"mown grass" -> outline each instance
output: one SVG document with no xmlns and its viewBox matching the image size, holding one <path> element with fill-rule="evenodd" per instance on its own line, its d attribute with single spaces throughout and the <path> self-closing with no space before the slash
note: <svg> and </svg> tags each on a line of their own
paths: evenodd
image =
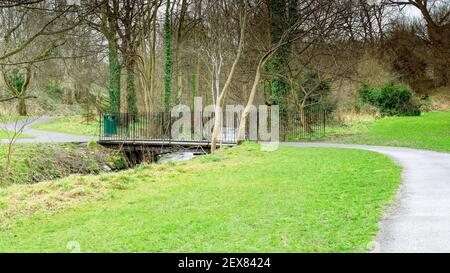
<svg viewBox="0 0 450 273">
<path fill-rule="evenodd" d="M 429 112 L 416 117 L 391 117 L 383 118 L 371 123 L 356 123 L 352 126 L 339 129 L 341 131 L 336 131 L 334 135 L 320 140 L 322 141 L 342 143 L 363 144 L 389 146 L 393 146 L 408 147 L 450 152 L 450 112 Z"/>
<path fill-rule="evenodd" d="M 13 132 L 10 132 L 0 129 L 0 139 L 9 139 L 13 136 Z M 21 133 L 23 134 L 21 134 L 16 138 L 33 138 L 33 136 L 25 134 Z"/>
<path fill-rule="evenodd" d="M 10 219 L 10 226 L 0 229 L 0 252 L 67 252 L 67 242 L 77 242 L 82 252 L 354 252 L 367 251 L 369 243 L 373 241 L 384 208 L 392 201 L 400 181 L 400 168 L 385 156 L 367 151 L 327 148 L 305 148 L 283 147 L 273 152 L 262 152 L 257 144 L 245 144 L 240 146 L 188 162 L 146 165 L 119 174 L 81 177 L 75 185 L 85 185 L 83 197 L 91 196 L 90 202 L 80 203 L 72 209 L 52 210 L 64 206 L 50 205 L 64 200 L 38 198 L 47 212 L 36 212 L 31 215 Z M 14 204 L 11 200 L 12 192 L 22 192 L 16 189 L 9 193 L 7 188 L 0 196 L 0 210 L 29 211 L 25 208 L 14 210 Z M 118 180 L 129 189 L 105 191 L 100 197 L 95 194 L 99 185 L 111 183 Z M 70 180 L 65 180 L 68 185 L 59 188 L 59 196 L 72 189 Z M 89 184 L 98 185 L 91 188 Z"/>
<path fill-rule="evenodd" d="M 69 116 L 65 117 L 61 117 L 47 123 L 39 124 L 32 126 L 33 129 L 54 132 L 69 134 L 75 135 L 90 136 L 95 136 L 99 134 L 99 122 L 95 121 L 86 122 L 82 116 Z"/>
</svg>

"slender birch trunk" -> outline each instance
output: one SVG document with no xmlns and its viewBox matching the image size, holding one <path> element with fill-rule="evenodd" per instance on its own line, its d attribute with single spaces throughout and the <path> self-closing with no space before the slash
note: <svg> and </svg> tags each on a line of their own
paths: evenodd
<svg viewBox="0 0 450 273">
<path fill-rule="evenodd" d="M 217 137 L 219 130 L 221 130 L 222 114 L 223 114 L 222 109 L 224 105 L 225 99 L 227 94 L 238 63 L 242 54 L 245 35 L 246 23 L 247 12 L 243 6 L 243 16 L 241 16 L 241 20 L 240 35 L 238 49 L 237 54 L 230 71 L 228 77 L 216 102 L 215 109 L 215 117 L 214 126 L 211 138 L 211 153 L 214 153 L 216 151 Z"/>
</svg>

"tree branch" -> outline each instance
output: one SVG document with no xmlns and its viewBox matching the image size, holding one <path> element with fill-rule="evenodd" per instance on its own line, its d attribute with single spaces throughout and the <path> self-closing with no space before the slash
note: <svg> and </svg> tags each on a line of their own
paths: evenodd
<svg viewBox="0 0 450 273">
<path fill-rule="evenodd" d="M 17 96 L 16 96 L 8 98 L 0 98 L 0 103 L 10 101 L 17 99 L 37 99 L 37 96 L 34 96 L 31 95 L 23 97 Z"/>
</svg>

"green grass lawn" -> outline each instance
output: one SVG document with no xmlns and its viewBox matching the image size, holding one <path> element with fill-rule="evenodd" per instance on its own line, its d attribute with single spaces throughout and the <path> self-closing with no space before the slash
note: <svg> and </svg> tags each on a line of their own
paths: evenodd
<svg viewBox="0 0 450 273">
<path fill-rule="evenodd" d="M 0 128 L 0 139 L 7 139 L 11 137 L 12 136 L 12 132 L 8 132 L 4 130 L 1 130 Z M 32 136 L 25 134 L 21 134 L 17 137 L 20 138 L 32 138 Z"/>
<path fill-rule="evenodd" d="M 62 133 L 76 135 L 91 136 L 95 136 L 99 134 L 99 122 L 95 121 L 87 123 L 84 121 L 83 117 L 79 116 L 70 116 L 58 118 L 49 123 L 45 123 L 32 126 L 33 129 Z"/>
<path fill-rule="evenodd" d="M 68 252 L 67 242 L 79 243 L 81 252 L 356 252 L 367 251 L 378 229 L 377 225 L 386 206 L 392 201 L 400 181 L 400 168 L 385 156 L 373 152 L 347 149 L 282 147 L 275 152 L 262 152 L 257 144 L 246 144 L 188 162 L 145 165 L 122 173 L 96 176 L 78 177 L 51 183 L 60 192 L 51 196 L 51 187 L 40 188 L 39 183 L 35 185 L 17 185 L 0 193 L 0 216 L 14 205 L 12 200 L 23 206 L 24 201 L 40 203 L 46 212 L 37 212 L 31 216 L 22 216 L 9 220 L 11 225 L 0 229 L 0 252 Z M 117 185 L 102 194 L 98 194 L 99 185 Z M 72 209 L 57 202 L 78 203 Z M 16 195 L 19 187 L 30 187 L 22 189 L 23 195 Z M 77 197 L 90 202 L 74 202 Z M 125 191 L 117 183 L 127 186 Z M 22 208 L 19 213 L 26 213 L 27 209 Z"/>
<path fill-rule="evenodd" d="M 8 135 L 6 131 L 2 130 L 0 130 L 0 139 L 3 139 L 8 137 Z"/>
<path fill-rule="evenodd" d="M 338 131 L 334 132 L 338 135 L 319 140 L 325 142 L 347 143 L 392 146 L 396 146 L 418 148 L 450 152 L 450 112 L 431 112 L 415 117 L 392 117 L 380 119 L 372 123 L 364 124 L 359 124 L 346 128 L 341 128 L 340 132 L 344 134 L 340 136 Z"/>
</svg>

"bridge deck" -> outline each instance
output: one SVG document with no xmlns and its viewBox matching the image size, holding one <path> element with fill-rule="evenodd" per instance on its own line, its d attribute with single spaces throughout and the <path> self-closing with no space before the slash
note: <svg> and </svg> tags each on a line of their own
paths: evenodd
<svg viewBox="0 0 450 273">
<path fill-rule="evenodd" d="M 102 138 L 99 142 L 100 144 L 123 145 L 149 146 L 172 146 L 195 147 L 211 147 L 211 141 L 198 141 L 168 140 L 159 139 L 137 140 L 126 140 L 108 139 Z M 217 146 L 234 146 L 237 144 L 234 142 L 221 142 L 217 142 Z"/>
</svg>

